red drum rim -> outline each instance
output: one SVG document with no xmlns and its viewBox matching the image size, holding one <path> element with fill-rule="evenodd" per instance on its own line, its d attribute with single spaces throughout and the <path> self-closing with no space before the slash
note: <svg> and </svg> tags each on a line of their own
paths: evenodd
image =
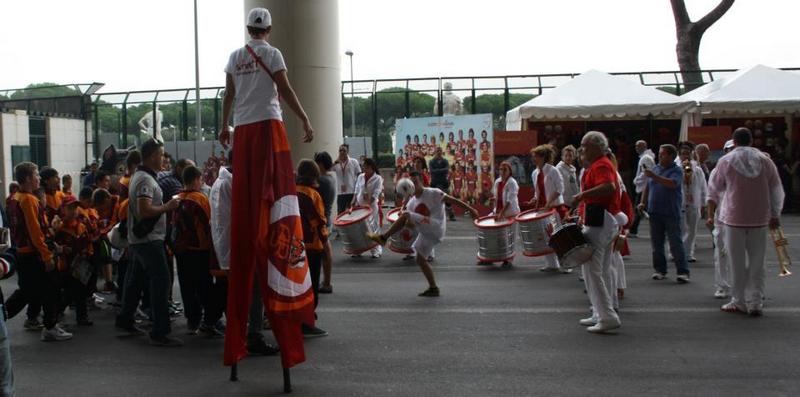
<svg viewBox="0 0 800 397">
<path fill-rule="evenodd" d="M 372 210 L 370 207 L 362 206 L 356 206 L 338 215 L 335 220 L 334 223 L 335 226 L 346 226 L 354 224 L 362 221 L 372 215 Z M 356 219 L 351 220 L 347 221 L 345 220 L 341 220 L 340 218 L 351 213 L 357 210 L 367 210 L 368 212 L 363 216 Z"/>
<path fill-rule="evenodd" d="M 395 222 L 399 219 L 399 213 L 402 209 L 401 207 L 397 207 L 392 209 L 386 214 L 386 219 L 390 222 L 394 223 Z"/>
<path fill-rule="evenodd" d="M 514 256 L 515 257 L 515 253 L 510 256 L 502 259 L 491 259 L 483 257 L 480 255 L 476 255 L 477 258 L 479 262 L 484 263 L 491 263 L 509 261 L 513 260 Z"/>
<path fill-rule="evenodd" d="M 534 221 L 538 220 L 543 219 L 552 215 L 556 214 L 556 209 L 545 210 L 545 211 L 538 209 L 531 209 L 533 210 L 528 210 L 518 214 L 515 218 L 516 221 L 521 223 Z M 529 217 L 529 215 L 535 213 L 541 213 L 540 215 Z"/>
<path fill-rule="evenodd" d="M 388 247 L 390 251 L 401 254 L 412 254 L 414 253 L 413 249 L 403 249 L 392 246 L 394 245 L 389 244 Z"/>
<path fill-rule="evenodd" d="M 492 215 L 487 215 L 489 216 L 480 217 L 474 220 L 473 222 L 475 226 L 481 229 L 495 229 L 504 228 L 513 225 L 514 221 L 513 218 L 502 220 L 497 223 L 493 225 L 480 225 L 480 222 L 489 219 L 494 220 L 495 217 Z"/>
<path fill-rule="evenodd" d="M 523 251 L 523 255 L 527 257 L 536 257 L 543 256 L 555 253 L 555 251 L 551 248 L 548 249 L 544 251 L 531 252 L 533 251 Z"/>
<path fill-rule="evenodd" d="M 350 255 L 354 255 L 361 254 L 379 246 L 378 242 L 374 242 L 374 243 L 367 247 L 366 248 L 353 250 L 348 249 L 344 249 L 344 253 Z"/>
</svg>

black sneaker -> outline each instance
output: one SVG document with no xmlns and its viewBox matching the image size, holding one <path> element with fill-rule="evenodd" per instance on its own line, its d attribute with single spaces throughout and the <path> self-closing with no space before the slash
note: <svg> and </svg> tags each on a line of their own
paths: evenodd
<svg viewBox="0 0 800 397">
<path fill-rule="evenodd" d="M 204 324 L 199 327 L 199 334 L 207 338 L 220 338 L 224 337 L 224 332 L 222 332 L 213 325 L 208 325 Z"/>
<path fill-rule="evenodd" d="M 278 354 L 280 350 L 277 346 L 266 343 L 262 335 L 258 333 L 258 336 L 248 336 L 247 344 L 247 348 L 248 352 L 252 355 L 273 356 Z"/>
<path fill-rule="evenodd" d="M 303 337 L 307 339 L 310 338 L 314 338 L 328 336 L 328 332 L 315 326 L 308 326 L 303 323 L 302 328 Z"/>
<path fill-rule="evenodd" d="M 656 272 L 650 277 L 654 280 L 662 280 L 666 279 L 666 274 L 658 272 Z"/>
<path fill-rule="evenodd" d="M 438 297 L 440 296 L 440 292 L 438 287 L 431 287 L 419 294 L 418 295 L 418 296 L 423 297 Z"/>
<path fill-rule="evenodd" d="M 184 345 L 183 341 L 177 338 L 169 336 L 163 336 L 159 337 L 150 337 L 150 344 L 154 346 L 163 347 L 180 347 Z"/>
<path fill-rule="evenodd" d="M 93 325 L 93 321 L 90 318 L 86 317 L 82 317 L 77 319 L 77 324 L 81 326 L 91 326 Z"/>
<path fill-rule="evenodd" d="M 140 328 L 134 325 L 122 325 L 118 323 L 115 325 L 116 329 L 125 332 L 131 336 L 142 336 L 146 334 L 146 332 Z"/>
<path fill-rule="evenodd" d="M 690 278 L 688 274 L 679 274 L 676 278 L 677 283 L 681 284 L 685 284 L 690 282 Z"/>
</svg>

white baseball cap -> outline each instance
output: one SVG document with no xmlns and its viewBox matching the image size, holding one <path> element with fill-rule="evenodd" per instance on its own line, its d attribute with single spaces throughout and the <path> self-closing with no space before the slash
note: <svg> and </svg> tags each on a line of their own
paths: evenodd
<svg viewBox="0 0 800 397">
<path fill-rule="evenodd" d="M 723 150 L 732 149 L 734 146 L 734 141 L 732 140 L 727 140 L 724 145 Z"/>
<path fill-rule="evenodd" d="M 256 28 L 265 29 L 271 26 L 271 15 L 266 8 L 254 8 L 249 11 L 247 18 L 247 26 Z"/>
</svg>

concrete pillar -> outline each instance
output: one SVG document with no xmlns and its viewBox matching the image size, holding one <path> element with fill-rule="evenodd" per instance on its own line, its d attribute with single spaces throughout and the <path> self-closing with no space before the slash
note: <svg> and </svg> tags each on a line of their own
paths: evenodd
<svg viewBox="0 0 800 397">
<path fill-rule="evenodd" d="M 315 152 L 325 150 L 335 159 L 338 154 L 337 149 L 343 140 L 342 125 L 341 74 L 340 70 L 341 58 L 339 47 L 339 17 L 338 0 L 245 0 L 242 28 L 246 39 L 248 39 L 244 22 L 248 11 L 256 7 L 263 7 L 269 10 L 272 16 L 272 31 L 268 40 L 270 44 L 281 50 L 286 61 L 289 79 L 308 115 L 315 130 L 314 142 L 307 144 L 302 143 L 302 126 L 298 119 L 286 105 L 282 103 L 283 115 L 292 148 L 292 157 L 295 164 L 302 158 L 312 158 Z"/>
</svg>

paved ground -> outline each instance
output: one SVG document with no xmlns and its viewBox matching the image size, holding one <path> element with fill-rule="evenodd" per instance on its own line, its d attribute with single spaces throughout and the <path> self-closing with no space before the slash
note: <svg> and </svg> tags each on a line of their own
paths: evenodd
<svg viewBox="0 0 800 397">
<path fill-rule="evenodd" d="M 402 261 L 400 256 L 389 252 L 380 260 L 352 260 L 337 254 L 333 295 L 324 295 L 319 310 L 319 325 L 332 333 L 329 337 L 306 341 L 308 362 L 292 370 L 296 395 L 636 395 L 796 395 L 800 389 L 800 361 L 796 331 L 800 329 L 800 307 L 797 303 L 799 268 L 796 276 L 779 280 L 774 251 L 768 248 L 767 304 L 762 319 L 719 312 L 721 301 L 713 299 L 713 269 L 710 237 L 704 229 L 700 233 L 697 262 L 692 268 L 692 284 L 676 285 L 673 268 L 670 281 L 650 281 L 649 241 L 645 238 L 633 241 L 633 256 L 626 261 L 628 288 L 621 312 L 623 326 L 616 335 L 590 335 L 576 321 L 587 314 L 588 302 L 576 275 L 554 275 L 537 272 L 540 262 L 520 257 L 511 271 L 474 267 L 475 236 L 471 224 L 464 220 L 449 224 L 450 238 L 439 247 L 435 268 L 443 296 L 437 299 L 416 297 L 426 284 L 413 263 Z M 39 341 L 39 334 L 22 330 L 22 318 L 11 319 L 9 326 L 18 391 L 20 396 L 73 395 L 152 396 L 179 395 L 279 395 L 282 389 L 278 358 L 248 358 L 240 364 L 240 382 L 227 382 L 228 370 L 221 365 L 222 341 L 183 336 L 187 346 L 171 350 L 150 347 L 144 339 L 119 339 L 113 329 L 111 311 L 94 311 L 95 326 L 76 328 L 73 341 L 47 344 Z M 794 258 L 800 258 L 800 217 L 788 217 L 784 219 Z M 186 330 L 183 318 L 173 323 L 178 336 Z M 1 283 L 7 295 L 15 288 L 14 280 Z"/>
</svg>

